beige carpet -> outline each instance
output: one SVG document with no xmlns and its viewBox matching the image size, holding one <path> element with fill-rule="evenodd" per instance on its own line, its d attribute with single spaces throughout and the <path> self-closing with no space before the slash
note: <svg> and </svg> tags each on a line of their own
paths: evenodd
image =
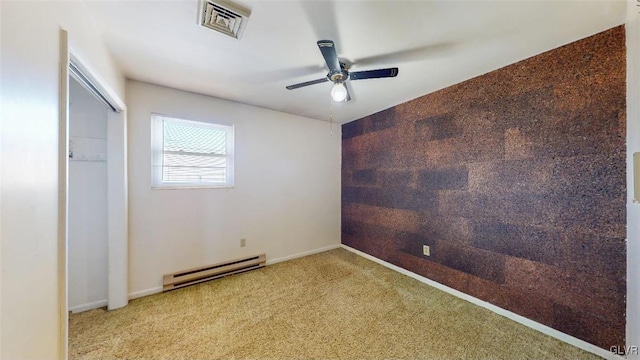
<svg viewBox="0 0 640 360">
<path fill-rule="evenodd" d="M 71 315 L 69 341 L 70 359 L 589 359 L 597 357 L 374 263 L 342 249 L 327 252 L 270 266 L 262 269 L 170 292 L 133 300 L 128 307 L 109 312 L 102 309 Z"/>
</svg>

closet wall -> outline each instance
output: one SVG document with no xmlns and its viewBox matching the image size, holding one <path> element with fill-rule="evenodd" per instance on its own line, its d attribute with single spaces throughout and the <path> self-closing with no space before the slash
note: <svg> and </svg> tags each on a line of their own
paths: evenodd
<svg viewBox="0 0 640 360">
<path fill-rule="evenodd" d="M 108 108 L 98 100 L 77 82 L 71 78 L 69 92 L 70 103 L 69 122 L 70 153 L 69 164 L 69 214 L 68 273 L 69 287 L 68 306 L 71 311 L 78 312 L 107 305 L 107 114 Z"/>
</svg>

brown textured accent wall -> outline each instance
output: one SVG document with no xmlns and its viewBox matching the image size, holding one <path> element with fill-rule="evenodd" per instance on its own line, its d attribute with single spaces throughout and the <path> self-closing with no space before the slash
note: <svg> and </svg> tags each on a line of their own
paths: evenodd
<svg viewBox="0 0 640 360">
<path fill-rule="evenodd" d="M 625 342 L 626 259 L 625 160 L 625 28 L 620 26 L 347 124 L 343 125 L 342 161 L 342 243 L 606 349 Z M 431 246 L 431 256 L 422 256 L 422 245 Z"/>
</svg>

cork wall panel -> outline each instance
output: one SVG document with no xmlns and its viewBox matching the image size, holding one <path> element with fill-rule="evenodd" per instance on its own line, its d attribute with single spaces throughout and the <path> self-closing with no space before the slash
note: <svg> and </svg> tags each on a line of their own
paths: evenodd
<svg viewBox="0 0 640 360">
<path fill-rule="evenodd" d="M 625 164 L 625 28 L 615 28 L 355 121 L 343 125 L 342 198 L 342 243 L 606 349 L 625 342 L 626 255 Z M 423 245 L 430 246 L 431 256 L 423 256 Z"/>
</svg>

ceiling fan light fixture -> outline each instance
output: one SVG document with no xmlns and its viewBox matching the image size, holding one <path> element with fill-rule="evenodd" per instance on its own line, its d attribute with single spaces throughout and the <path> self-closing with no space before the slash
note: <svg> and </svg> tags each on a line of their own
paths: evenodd
<svg viewBox="0 0 640 360">
<path fill-rule="evenodd" d="M 347 97 L 347 90 L 343 82 L 336 82 L 333 87 L 331 91 L 331 96 L 334 101 L 339 102 L 345 101 Z"/>
<path fill-rule="evenodd" d="M 349 90 L 345 85 L 346 80 L 360 80 L 365 79 L 388 78 L 397 76 L 398 72 L 398 68 L 392 68 L 369 70 L 363 71 L 349 72 L 346 63 L 340 61 L 337 55 L 334 42 L 330 40 L 319 40 L 317 44 L 329 70 L 329 72 L 326 77 L 292 85 L 286 86 L 286 89 L 292 90 L 329 81 L 334 83 L 331 93 L 331 97 L 333 101 L 338 102 L 348 101 L 352 100 Z"/>
</svg>

